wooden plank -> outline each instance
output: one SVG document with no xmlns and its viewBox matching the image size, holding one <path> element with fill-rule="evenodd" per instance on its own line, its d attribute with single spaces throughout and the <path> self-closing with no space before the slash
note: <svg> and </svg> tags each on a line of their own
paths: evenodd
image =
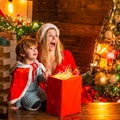
<svg viewBox="0 0 120 120">
<path fill-rule="evenodd" d="M 0 106 L 0 114 L 6 114 L 7 112 L 7 106 Z"/>
<path fill-rule="evenodd" d="M 10 47 L 8 46 L 3 46 L 5 47 L 1 46 L 0 47 L 0 53 L 9 53 L 10 51 Z"/>
<path fill-rule="evenodd" d="M 30 118 L 32 120 L 118 120 L 120 119 L 119 116 L 120 104 L 118 103 L 110 103 L 104 102 L 106 103 L 101 103 L 97 102 L 99 103 L 93 103 L 81 104 L 81 109 L 80 113 L 74 114 L 61 118 L 51 115 L 50 115 L 45 112 L 41 110 L 35 111 L 29 111 L 21 109 L 17 110 L 18 111 L 13 111 L 9 109 L 8 115 L 8 119 L 11 120 L 24 119 L 28 119 Z"/>
<path fill-rule="evenodd" d="M 14 51 L 16 49 L 12 49 L 16 47 L 17 41 L 15 40 L 10 40 L 10 52 L 11 50 Z"/>
<path fill-rule="evenodd" d="M 10 64 L 8 64 L 6 65 L 0 65 L 1 66 L 0 69 L 1 70 L 10 69 Z"/>
<path fill-rule="evenodd" d="M 10 45 L 8 46 L 0 46 L 0 119 L 1 120 L 1 118 L 3 118 L 7 119 L 7 108 L 6 101 L 7 103 L 8 89 L 9 91 L 11 77 L 9 71 L 10 69 L 16 61 L 16 55 L 15 50 L 17 41 L 15 37 L 15 34 L 9 33 L 7 34 L 11 34 L 11 36 L 9 40 L 10 41 Z"/>
<path fill-rule="evenodd" d="M 5 57 L 5 58 L 9 58 L 10 57 L 10 53 L 2 53 L 2 51 L 0 54 L 0 58 Z"/>
<path fill-rule="evenodd" d="M 7 101 L 7 99 L 8 93 L 0 93 L 0 102 L 2 102 L 3 103 Z"/>
<path fill-rule="evenodd" d="M 10 64 L 11 60 L 10 62 L 10 58 L 0 58 L 0 65 L 6 65 Z"/>
<path fill-rule="evenodd" d="M 10 68 L 13 67 L 16 61 L 16 54 L 15 50 L 17 42 L 16 40 L 11 40 L 10 43 Z"/>
<path fill-rule="evenodd" d="M 6 77 L 10 76 L 9 70 L 0 70 L 0 77 Z"/>
<path fill-rule="evenodd" d="M 10 82 L 7 82 L 3 81 L 5 82 L 0 82 L 0 89 L 4 90 L 9 89 L 10 85 Z"/>
<path fill-rule="evenodd" d="M 0 82 L 5 81 L 3 82 L 7 81 L 5 82 L 10 82 L 11 78 L 11 76 L 5 77 L 1 77 L 0 75 Z"/>
<path fill-rule="evenodd" d="M 79 36 L 84 37 L 82 36 L 86 37 L 84 36 L 89 37 L 87 36 L 91 37 L 92 35 L 96 35 L 97 33 L 97 36 L 100 31 L 101 27 L 101 25 L 94 25 L 86 24 L 88 25 L 82 24 L 78 24 L 70 23 L 60 22 L 58 23 L 53 23 L 57 25 L 60 30 L 61 33 L 61 37 L 62 36 L 66 35 L 70 37 L 70 36 L 74 36 L 75 37 Z"/>
</svg>

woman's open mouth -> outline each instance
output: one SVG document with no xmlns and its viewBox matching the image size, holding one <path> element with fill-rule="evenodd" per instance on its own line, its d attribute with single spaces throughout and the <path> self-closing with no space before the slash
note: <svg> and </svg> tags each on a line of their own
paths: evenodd
<svg viewBox="0 0 120 120">
<path fill-rule="evenodd" d="M 50 48 L 51 50 L 55 50 L 56 44 L 55 42 L 51 42 L 50 44 Z"/>
<path fill-rule="evenodd" d="M 57 44 L 55 42 L 51 42 L 50 45 L 55 46 Z"/>
</svg>

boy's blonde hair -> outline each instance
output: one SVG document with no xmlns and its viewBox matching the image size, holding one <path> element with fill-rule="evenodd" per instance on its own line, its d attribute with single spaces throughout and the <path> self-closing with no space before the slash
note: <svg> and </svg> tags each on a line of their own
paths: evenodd
<svg viewBox="0 0 120 120">
<path fill-rule="evenodd" d="M 31 38 L 24 38 L 20 40 L 17 44 L 15 51 L 16 51 L 17 59 L 18 60 L 22 62 L 23 62 L 24 55 L 27 49 L 28 48 L 32 46 L 33 45 L 38 46 L 37 43 L 37 41 L 35 39 Z"/>
</svg>

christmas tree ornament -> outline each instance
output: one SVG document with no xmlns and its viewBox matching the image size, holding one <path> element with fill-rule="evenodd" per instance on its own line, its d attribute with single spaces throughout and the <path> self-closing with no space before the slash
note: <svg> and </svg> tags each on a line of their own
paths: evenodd
<svg viewBox="0 0 120 120">
<path fill-rule="evenodd" d="M 113 38 L 113 34 L 112 31 L 109 30 L 105 32 L 105 38 L 108 39 L 112 39 Z"/>
<path fill-rule="evenodd" d="M 117 75 L 116 74 L 110 75 L 109 73 L 109 81 L 111 84 L 115 84 L 117 81 Z"/>
<path fill-rule="evenodd" d="M 92 81 L 93 79 L 94 85 L 92 86 L 98 93 L 98 98 L 101 97 L 112 99 L 108 101 L 117 101 L 120 96 L 120 52 L 119 54 L 120 50 L 120 0 L 112 0 L 112 7 L 107 15 L 104 20 L 101 29 L 100 34 L 96 40 L 95 43 L 95 48 L 93 54 L 93 58 L 92 63 L 93 63 L 97 62 L 96 66 L 90 66 L 90 71 L 92 70 L 92 72 L 90 72 L 89 77 Z M 86 84 L 87 85 L 89 85 L 87 81 Z M 86 78 L 86 76 L 82 76 L 85 78 Z M 85 81 L 84 84 L 85 85 Z"/>
<path fill-rule="evenodd" d="M 120 23 L 120 15 L 115 15 L 114 20 L 116 23 Z"/>
<path fill-rule="evenodd" d="M 118 71 L 120 71 L 120 64 L 116 64 L 118 65 L 116 66 Z"/>
<path fill-rule="evenodd" d="M 102 58 L 101 57 L 99 65 L 100 69 L 107 69 L 107 60 Z"/>
<path fill-rule="evenodd" d="M 108 44 L 104 43 L 102 44 L 98 44 L 97 46 L 97 50 L 96 48 L 95 53 L 99 54 L 100 55 L 101 55 L 107 52 Z"/>
<path fill-rule="evenodd" d="M 120 82 L 117 86 L 120 90 Z"/>
<path fill-rule="evenodd" d="M 120 74 L 119 72 L 116 76 L 116 79 L 119 83 L 120 81 Z"/>
<path fill-rule="evenodd" d="M 100 86 L 98 85 L 103 86 L 107 84 L 108 84 L 108 77 L 106 76 L 107 75 L 102 72 L 99 73 L 95 75 L 95 81 L 94 79 L 95 85 L 96 85 Z"/>
</svg>

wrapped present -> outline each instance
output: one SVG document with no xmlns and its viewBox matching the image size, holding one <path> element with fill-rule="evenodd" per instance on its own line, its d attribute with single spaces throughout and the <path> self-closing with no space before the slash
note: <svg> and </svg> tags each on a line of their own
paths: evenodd
<svg viewBox="0 0 120 120">
<path fill-rule="evenodd" d="M 47 89 L 47 108 L 46 112 L 49 114 L 57 116 L 62 117 L 73 114 L 78 113 L 81 111 L 81 91 L 82 81 L 82 77 L 79 75 L 72 75 L 68 73 L 67 75 L 65 72 L 65 76 L 63 75 L 64 73 L 63 74 L 59 74 L 54 76 L 52 76 L 48 78 Z"/>
</svg>

